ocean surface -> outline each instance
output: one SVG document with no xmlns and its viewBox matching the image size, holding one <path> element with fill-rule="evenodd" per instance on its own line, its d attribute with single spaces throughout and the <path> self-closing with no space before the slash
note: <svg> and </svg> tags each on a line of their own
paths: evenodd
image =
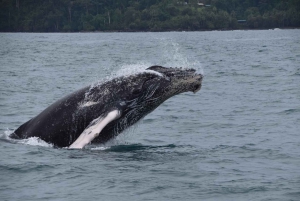
<svg viewBox="0 0 300 201">
<path fill-rule="evenodd" d="M 91 200 L 119 201 L 124 200 L 197 200 L 220 201 L 234 200 L 243 201 L 300 201 L 300 30 L 277 30 L 144 33 L 0 33 L 0 201 L 68 200 L 72 201 Z M 197 93 L 184 93 L 171 98 L 137 124 L 108 143 L 90 146 L 82 150 L 59 149 L 36 138 L 21 140 L 13 140 L 8 137 L 14 130 L 61 97 L 90 84 L 143 70 L 152 65 L 194 68 L 199 72 L 204 74 L 202 89 Z"/>
</svg>

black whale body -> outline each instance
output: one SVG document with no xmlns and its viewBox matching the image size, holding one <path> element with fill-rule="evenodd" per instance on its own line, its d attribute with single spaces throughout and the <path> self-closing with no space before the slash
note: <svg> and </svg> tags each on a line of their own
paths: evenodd
<svg viewBox="0 0 300 201">
<path fill-rule="evenodd" d="M 163 102 L 169 98 L 177 94 L 188 91 L 196 92 L 200 89 L 202 80 L 202 74 L 195 74 L 195 70 L 191 69 L 167 68 L 159 66 L 152 66 L 144 72 L 128 76 L 119 77 L 103 83 L 93 85 L 83 88 L 68 95 L 52 104 L 38 115 L 22 125 L 10 136 L 13 138 L 22 138 L 37 137 L 58 147 L 66 147 L 71 145 L 80 135 L 86 129 L 93 124 L 94 120 L 98 118 L 104 117 L 111 111 L 116 110 L 120 112 L 120 117 L 107 124 L 96 138 L 91 143 L 104 143 L 120 133 L 125 129 L 132 125 L 159 106 Z"/>
</svg>

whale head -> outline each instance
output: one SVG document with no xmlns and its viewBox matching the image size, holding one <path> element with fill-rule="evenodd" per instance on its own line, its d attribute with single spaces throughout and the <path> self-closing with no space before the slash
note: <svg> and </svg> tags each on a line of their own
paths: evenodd
<svg viewBox="0 0 300 201">
<path fill-rule="evenodd" d="M 165 89 L 162 90 L 170 95 L 173 96 L 178 94 L 181 93 L 190 91 L 195 93 L 201 89 L 202 83 L 203 75 L 196 73 L 195 69 L 174 68 L 170 68 L 159 66 L 154 66 L 147 68 L 147 70 L 151 70 L 160 73 L 168 82 L 164 85 L 160 87 Z"/>
<path fill-rule="evenodd" d="M 126 79 L 126 85 L 123 81 L 123 85 L 127 88 L 122 90 L 127 91 L 127 98 L 124 97 L 125 101 L 123 102 L 124 108 L 122 117 L 127 121 L 126 125 L 132 125 L 135 121 L 140 119 L 151 112 L 161 104 L 165 101 L 171 97 L 184 92 L 193 92 L 195 93 L 200 90 L 202 83 L 203 75 L 196 73 L 195 69 L 174 68 L 170 68 L 159 66 L 152 66 L 148 68 L 143 73 L 131 76 Z M 128 89 L 130 91 L 128 94 Z M 130 86 L 130 90 L 128 86 Z"/>
</svg>

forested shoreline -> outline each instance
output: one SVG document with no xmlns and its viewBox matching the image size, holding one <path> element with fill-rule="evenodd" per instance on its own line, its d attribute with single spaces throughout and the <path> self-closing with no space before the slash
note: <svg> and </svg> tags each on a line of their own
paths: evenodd
<svg viewBox="0 0 300 201">
<path fill-rule="evenodd" d="M 22 0 L 2 0 L 0 3 L 0 32 L 68 32 L 91 31 L 176 31 L 221 30 L 244 29 L 296 28 L 300 28 L 300 0 L 192 0 L 132 0 L 130 1 L 122 0 Z"/>
</svg>

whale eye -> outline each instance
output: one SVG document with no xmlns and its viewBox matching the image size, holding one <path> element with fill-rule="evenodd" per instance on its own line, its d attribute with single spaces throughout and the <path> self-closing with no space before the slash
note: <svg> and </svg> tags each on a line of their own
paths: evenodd
<svg viewBox="0 0 300 201">
<path fill-rule="evenodd" d="M 133 95 L 137 95 L 142 91 L 139 89 L 134 89 L 132 92 Z"/>
<path fill-rule="evenodd" d="M 132 95 L 139 95 L 142 91 L 142 89 L 143 85 L 139 85 L 139 86 L 134 87 L 131 92 Z"/>
<path fill-rule="evenodd" d="M 142 82 L 142 84 L 137 87 L 133 89 L 132 89 L 131 93 L 134 95 L 140 95 L 138 94 L 142 93 L 142 89 L 144 88 L 146 83 L 151 80 L 152 80 L 152 77 L 150 77 L 148 78 Z"/>
</svg>

